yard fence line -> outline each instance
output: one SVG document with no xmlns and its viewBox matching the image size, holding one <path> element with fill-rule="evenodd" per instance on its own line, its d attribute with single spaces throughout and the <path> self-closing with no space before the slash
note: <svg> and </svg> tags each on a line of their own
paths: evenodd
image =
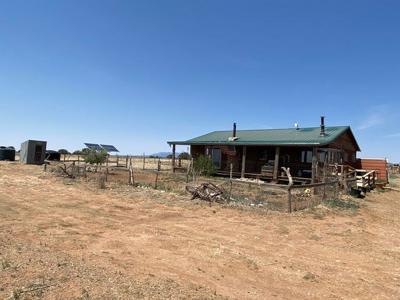
<svg viewBox="0 0 400 300">
<path fill-rule="evenodd" d="M 180 166 L 183 172 L 172 172 L 172 160 L 167 158 L 159 158 L 124 156 L 115 156 L 109 158 L 105 164 L 97 166 L 92 166 L 82 161 L 80 157 L 75 157 L 65 160 L 64 166 L 72 165 L 71 169 L 78 176 L 85 176 L 89 173 L 97 173 L 97 181 L 117 182 L 124 184 L 185 193 L 187 184 L 194 185 L 209 182 L 217 184 L 225 190 L 228 202 L 253 206 L 266 207 L 272 210 L 291 212 L 319 205 L 325 200 L 333 200 L 351 192 L 351 188 L 356 184 L 355 174 L 351 173 L 340 175 L 326 176 L 323 183 L 304 183 L 300 185 L 293 185 L 290 173 L 288 178 L 289 184 L 268 183 L 260 180 L 238 179 L 233 178 L 232 171 L 229 177 L 203 177 L 193 171 L 193 160 L 181 160 Z"/>
</svg>

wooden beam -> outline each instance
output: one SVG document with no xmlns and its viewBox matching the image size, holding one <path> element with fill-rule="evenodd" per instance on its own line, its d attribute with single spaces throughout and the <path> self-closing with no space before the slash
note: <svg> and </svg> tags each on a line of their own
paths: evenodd
<svg viewBox="0 0 400 300">
<path fill-rule="evenodd" d="M 278 180 L 279 163 L 280 151 L 280 147 L 276 147 L 275 150 L 275 158 L 274 165 L 273 176 L 273 180 L 277 182 Z"/>
<path fill-rule="evenodd" d="M 242 178 L 246 177 L 245 176 L 246 159 L 246 153 L 247 149 L 246 146 L 243 146 L 242 161 L 241 177 Z"/>
<path fill-rule="evenodd" d="M 317 177 L 317 165 L 318 161 L 317 156 L 317 148 L 315 147 L 313 147 L 312 164 L 312 183 L 316 183 Z"/>
<path fill-rule="evenodd" d="M 176 150 L 176 146 L 174 143 L 172 146 L 172 171 L 175 172 L 175 160 Z"/>
</svg>

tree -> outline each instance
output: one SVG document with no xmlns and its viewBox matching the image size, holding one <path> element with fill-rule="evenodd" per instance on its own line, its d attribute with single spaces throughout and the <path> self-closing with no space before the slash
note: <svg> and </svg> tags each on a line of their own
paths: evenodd
<svg viewBox="0 0 400 300">
<path fill-rule="evenodd" d="M 200 175 L 209 176 L 213 175 L 216 173 L 216 169 L 212 160 L 209 156 L 201 155 L 195 159 L 193 165 L 194 163 L 193 168 L 196 173 Z"/>
<path fill-rule="evenodd" d="M 61 154 L 65 155 L 69 155 L 70 153 L 68 150 L 64 149 L 60 149 L 57 151 Z"/>
<path fill-rule="evenodd" d="M 190 154 L 186 152 L 181 152 L 183 153 L 180 153 L 178 157 L 179 159 L 188 160 L 191 158 Z"/>
<path fill-rule="evenodd" d="M 72 153 L 75 155 L 83 155 L 88 154 L 89 150 L 89 148 L 84 148 L 81 150 L 77 150 Z"/>
<path fill-rule="evenodd" d="M 99 165 L 100 164 L 104 163 L 106 161 L 108 154 L 104 149 L 97 151 L 93 149 L 89 149 L 88 151 L 85 151 L 84 156 L 85 154 L 84 160 L 86 163 Z"/>
</svg>

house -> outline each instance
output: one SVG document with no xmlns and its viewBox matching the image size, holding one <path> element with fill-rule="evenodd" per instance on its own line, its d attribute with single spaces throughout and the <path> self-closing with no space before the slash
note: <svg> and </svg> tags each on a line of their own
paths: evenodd
<svg viewBox="0 0 400 300">
<path fill-rule="evenodd" d="M 219 175 L 229 175 L 232 169 L 233 176 L 258 178 L 275 181 L 284 180 L 281 167 L 289 167 L 292 176 L 314 182 L 318 182 L 320 175 L 317 167 L 324 163 L 355 167 L 357 162 L 356 157 L 360 148 L 349 126 L 338 126 L 326 127 L 324 123 L 324 117 L 321 117 L 320 127 L 303 128 L 297 127 L 286 129 L 236 130 L 236 123 L 231 131 L 216 131 L 184 141 L 169 141 L 168 143 L 172 148 L 174 157 L 176 145 L 190 145 L 191 155 L 195 158 L 201 155 L 207 155 L 211 157 Z M 173 158 L 173 167 L 176 164 Z"/>
</svg>

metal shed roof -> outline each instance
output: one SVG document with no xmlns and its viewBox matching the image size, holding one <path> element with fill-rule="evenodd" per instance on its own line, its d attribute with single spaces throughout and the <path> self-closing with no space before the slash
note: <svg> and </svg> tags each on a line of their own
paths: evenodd
<svg viewBox="0 0 400 300">
<path fill-rule="evenodd" d="M 296 145 L 326 145 L 332 142 L 348 130 L 353 138 L 358 151 L 360 151 L 360 149 L 349 126 L 332 126 L 330 127 L 325 127 L 325 136 L 320 136 L 320 127 L 279 129 L 242 130 L 238 130 L 236 135 L 237 139 L 233 141 L 229 139 L 232 135 L 232 131 L 216 131 L 191 139 L 184 141 L 169 141 L 168 144 L 185 145 L 213 144 L 224 145 Z"/>
</svg>

